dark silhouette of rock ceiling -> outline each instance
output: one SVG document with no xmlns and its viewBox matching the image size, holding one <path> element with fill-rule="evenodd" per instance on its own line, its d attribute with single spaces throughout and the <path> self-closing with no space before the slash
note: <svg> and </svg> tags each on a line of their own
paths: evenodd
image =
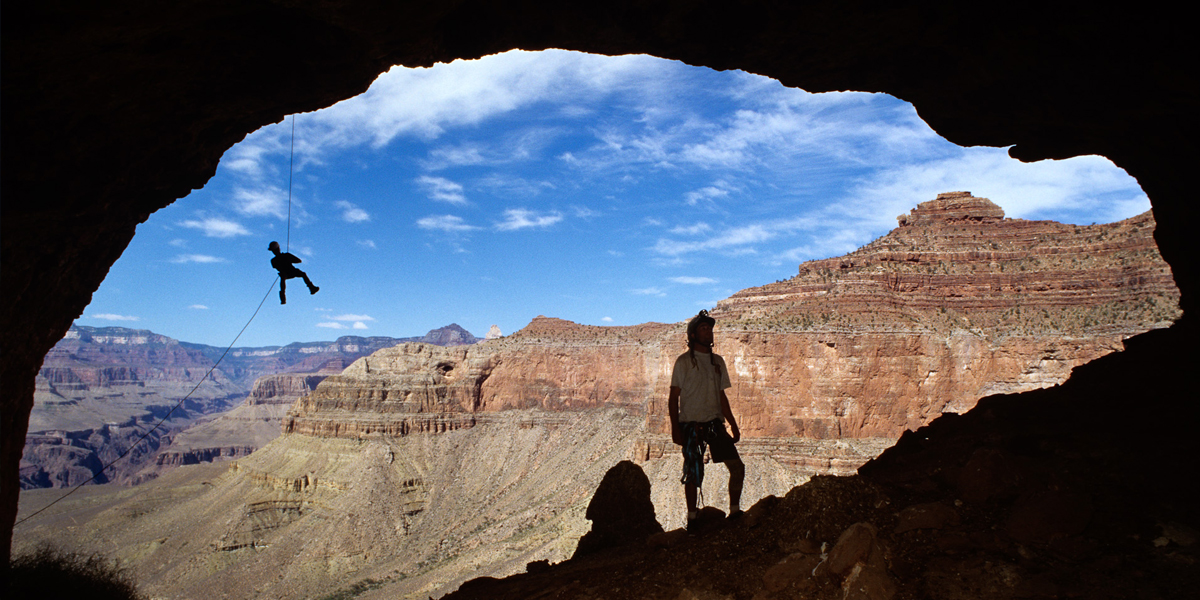
<svg viewBox="0 0 1200 600">
<path fill-rule="evenodd" d="M 129 0 L 103 3 L 5 3 L 2 22 L 3 154 L 0 323 L 3 338 L 0 524 L 9 540 L 17 502 L 18 467 L 37 371 L 43 357 L 79 314 L 147 215 L 205 184 L 224 151 L 252 131 L 292 113 L 317 109 L 364 91 L 377 75 L 393 65 L 424 66 L 514 49 L 562 48 L 602 54 L 645 53 L 718 69 L 743 69 L 810 91 L 851 90 L 885 92 L 911 102 L 936 131 L 957 144 L 1007 146 L 1022 161 L 1101 153 L 1132 174 L 1150 197 L 1158 224 L 1156 238 L 1175 275 L 1185 313 L 1194 303 L 1196 286 L 1188 235 L 1191 197 L 1189 173 L 1197 162 L 1197 80 L 1185 20 L 1143 9 L 1039 7 L 1036 14 L 997 4 L 927 3 L 915 8 L 873 3 L 720 2 L 687 0 L 578 2 L 461 0 L 435 3 L 223 1 L 166 3 Z M 1174 328 L 1183 348 L 1194 338 L 1183 321 Z"/>
</svg>

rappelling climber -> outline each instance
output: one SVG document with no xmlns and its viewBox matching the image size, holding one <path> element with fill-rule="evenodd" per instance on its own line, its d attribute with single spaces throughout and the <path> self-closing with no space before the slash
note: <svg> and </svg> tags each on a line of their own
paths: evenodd
<svg viewBox="0 0 1200 600">
<path fill-rule="evenodd" d="M 272 241 L 267 248 L 276 255 L 271 259 L 271 266 L 277 270 L 280 278 L 280 290 L 279 295 L 281 304 L 286 304 L 286 280 L 294 278 L 302 278 L 308 287 L 311 294 L 315 294 L 320 290 L 311 281 L 305 272 L 298 269 L 293 265 L 301 262 L 301 259 L 290 253 L 281 253 L 278 241 Z"/>
</svg>

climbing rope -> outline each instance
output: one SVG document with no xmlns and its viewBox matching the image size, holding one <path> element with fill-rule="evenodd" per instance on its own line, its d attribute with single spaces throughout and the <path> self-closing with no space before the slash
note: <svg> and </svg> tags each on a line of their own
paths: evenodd
<svg viewBox="0 0 1200 600">
<path fill-rule="evenodd" d="M 152 433 L 158 429 L 200 386 L 213 372 L 231 350 L 234 345 L 257 315 L 278 281 L 277 276 L 251 317 L 242 328 L 234 339 L 214 364 L 195 386 L 163 417 L 151 428 L 117 457 L 105 465 L 89 479 L 81 483 L 46 506 L 16 522 L 14 528 L 31 519 L 76 492 L 83 486 L 93 481 L 117 462 L 126 456 Z"/>
<path fill-rule="evenodd" d="M 286 248 L 285 252 L 290 252 L 290 234 L 292 194 L 292 182 L 293 174 L 294 152 L 295 124 L 295 116 L 293 113 L 292 117 L 291 146 L 290 150 L 289 167 L 288 205 L 288 214 L 287 229 Z"/>
<path fill-rule="evenodd" d="M 127 455 L 151 434 L 159 428 L 200 386 L 209 377 L 226 356 L 260 311 L 266 299 L 270 295 L 279 279 L 277 276 L 252 315 L 223 353 L 200 381 L 173 407 L 152 427 L 148 430 L 116 458 L 106 464 L 89 479 L 77 485 L 69 491 L 42 508 L 14 523 L 14 529 L 73 494 L 85 485 L 94 481 L 103 473 Z M 290 234 L 293 172 L 294 158 L 295 115 L 292 115 L 291 145 L 289 163 L 287 246 L 290 252 Z"/>
</svg>

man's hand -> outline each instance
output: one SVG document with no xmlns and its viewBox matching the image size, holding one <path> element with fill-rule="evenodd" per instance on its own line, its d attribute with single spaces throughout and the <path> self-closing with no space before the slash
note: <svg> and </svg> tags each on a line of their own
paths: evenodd
<svg viewBox="0 0 1200 600">
<path fill-rule="evenodd" d="M 685 444 L 684 436 L 682 431 L 682 427 L 677 423 L 672 423 L 672 439 L 675 444 L 681 446 Z"/>
<path fill-rule="evenodd" d="M 740 429 L 735 421 L 730 421 L 731 430 L 731 434 L 733 442 L 736 443 L 740 441 Z"/>
</svg>

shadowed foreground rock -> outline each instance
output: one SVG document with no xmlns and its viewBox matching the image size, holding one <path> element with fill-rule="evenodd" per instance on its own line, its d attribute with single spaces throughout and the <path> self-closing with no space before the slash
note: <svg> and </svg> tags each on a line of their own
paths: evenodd
<svg viewBox="0 0 1200 600">
<path fill-rule="evenodd" d="M 627 459 L 618 463 L 606 473 L 586 511 L 586 518 L 592 521 L 592 529 L 581 538 L 574 557 L 580 557 L 607 548 L 642 541 L 655 534 L 664 532 L 655 515 L 655 509 L 650 497 L 650 482 L 642 468 Z"/>
</svg>

